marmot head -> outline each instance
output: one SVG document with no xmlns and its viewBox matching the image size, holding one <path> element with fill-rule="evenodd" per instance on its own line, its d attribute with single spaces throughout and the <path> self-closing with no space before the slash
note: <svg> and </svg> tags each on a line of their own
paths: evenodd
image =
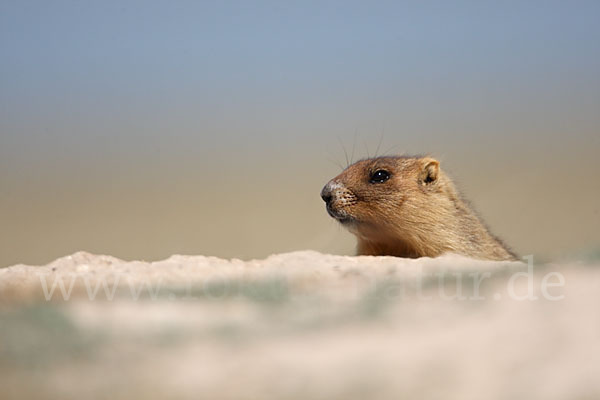
<svg viewBox="0 0 600 400">
<path fill-rule="evenodd" d="M 431 157 L 383 157 L 361 160 L 351 165 L 325 185 L 321 192 L 321 197 L 325 202 L 328 213 L 355 234 L 366 239 L 376 240 L 378 235 L 384 236 L 391 230 L 397 230 L 405 224 L 414 229 L 424 208 L 436 206 L 441 188 L 439 162 Z"/>
</svg>

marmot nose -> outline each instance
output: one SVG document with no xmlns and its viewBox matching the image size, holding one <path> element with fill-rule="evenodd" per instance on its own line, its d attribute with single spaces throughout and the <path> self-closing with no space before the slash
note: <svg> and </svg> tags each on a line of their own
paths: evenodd
<svg viewBox="0 0 600 400">
<path fill-rule="evenodd" d="M 323 188 L 321 192 L 321 197 L 328 205 L 332 200 L 333 196 L 331 188 L 329 183 L 323 187 Z"/>
</svg>

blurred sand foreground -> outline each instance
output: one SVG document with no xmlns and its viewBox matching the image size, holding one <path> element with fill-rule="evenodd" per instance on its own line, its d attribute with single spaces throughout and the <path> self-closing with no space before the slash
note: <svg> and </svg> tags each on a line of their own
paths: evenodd
<svg viewBox="0 0 600 400">
<path fill-rule="evenodd" d="M 345 257 L 305 251 L 270 256 L 263 260 L 242 261 L 199 256 L 174 256 L 161 262 L 126 262 L 112 257 L 78 253 L 39 267 L 19 265 L 0 270 L 0 386 L 3 399 L 145 398 L 208 399 L 389 399 L 413 398 L 500 399 L 600 399 L 600 270 L 597 265 L 555 265 L 535 266 L 522 263 L 483 262 L 455 256 L 413 260 L 384 257 Z"/>
</svg>

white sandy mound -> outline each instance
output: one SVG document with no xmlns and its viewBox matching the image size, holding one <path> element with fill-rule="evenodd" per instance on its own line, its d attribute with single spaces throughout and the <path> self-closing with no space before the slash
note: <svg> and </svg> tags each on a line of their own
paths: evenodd
<svg viewBox="0 0 600 400">
<path fill-rule="evenodd" d="M 88 398 L 331 399 L 389 399 L 414 398 L 499 399 L 527 398 L 552 399 L 600 398 L 600 312 L 600 268 L 584 265 L 534 267 L 521 263 L 484 262 L 456 256 L 411 260 L 388 257 L 344 257 L 305 251 L 271 256 L 263 260 L 242 261 L 200 256 L 174 256 L 159 262 L 123 261 L 112 257 L 78 253 L 39 267 L 19 265 L 0 270 L 0 386 L 9 398 Z"/>
<path fill-rule="evenodd" d="M 106 300 L 107 288 L 111 294 L 114 289 L 126 288 L 135 293 L 154 295 L 153 291 L 168 287 L 208 286 L 225 282 L 247 282 L 286 279 L 286 285 L 296 288 L 302 286 L 311 291 L 322 286 L 342 286 L 392 277 L 403 279 L 446 271 L 500 271 L 512 267 L 520 267 L 523 263 L 483 262 L 451 254 L 440 258 L 404 259 L 393 257 L 355 257 L 327 255 L 312 251 L 300 251 L 290 253 L 273 255 L 263 260 L 242 261 L 237 259 L 227 260 L 214 257 L 174 255 L 165 260 L 154 262 L 131 261 L 127 262 L 114 257 L 80 252 L 56 260 L 45 266 L 35 266 L 17 265 L 0 270 L 0 293 L 18 298 L 41 296 L 45 299 L 69 299 L 74 295 L 78 298 L 93 293 Z"/>
</svg>

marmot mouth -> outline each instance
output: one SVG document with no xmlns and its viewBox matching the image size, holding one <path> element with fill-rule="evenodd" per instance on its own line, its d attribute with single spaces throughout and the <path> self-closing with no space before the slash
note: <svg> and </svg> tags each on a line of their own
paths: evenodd
<svg viewBox="0 0 600 400">
<path fill-rule="evenodd" d="M 342 224 L 351 224 L 356 222 L 356 220 L 342 211 L 332 209 L 329 203 L 326 207 L 328 214 Z"/>
<path fill-rule="evenodd" d="M 343 225 L 348 225 L 357 223 L 356 222 L 356 220 L 354 218 L 348 217 L 344 217 L 340 218 L 336 218 L 337 221 Z"/>
</svg>

